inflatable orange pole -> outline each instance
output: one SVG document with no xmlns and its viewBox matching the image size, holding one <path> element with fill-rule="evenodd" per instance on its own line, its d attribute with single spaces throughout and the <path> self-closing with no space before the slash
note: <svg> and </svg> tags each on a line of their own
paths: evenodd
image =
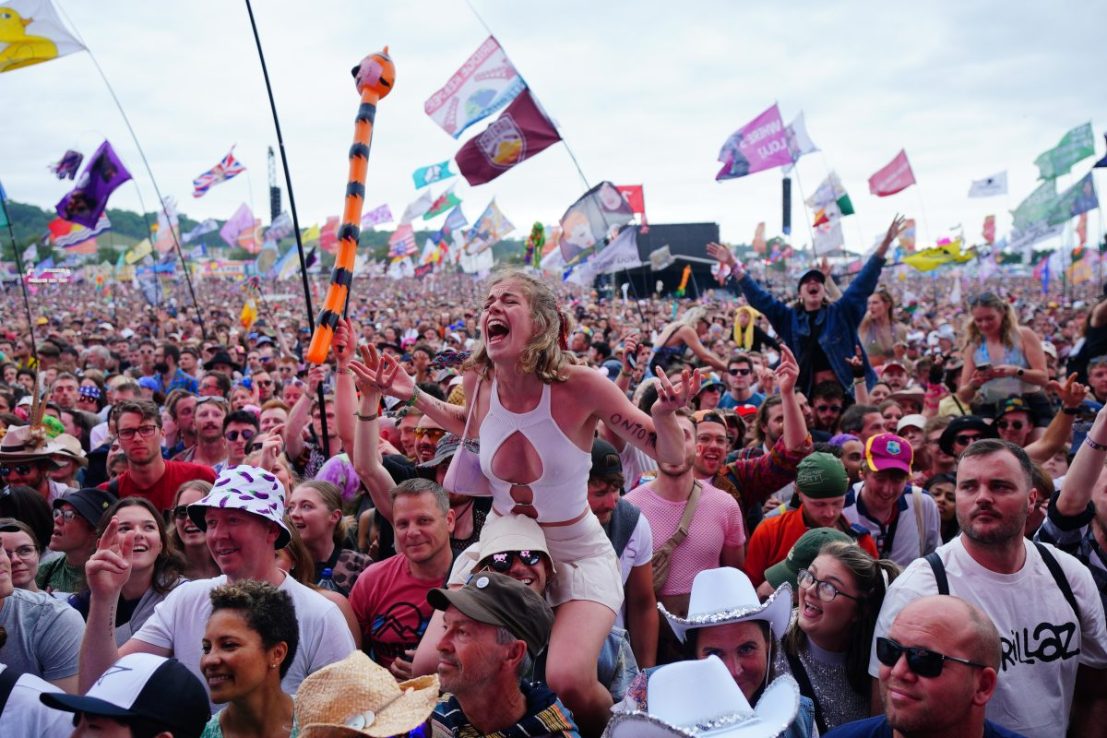
<svg viewBox="0 0 1107 738">
<path fill-rule="evenodd" d="M 326 360 L 340 315 L 345 314 L 359 239 L 361 214 L 364 206 L 365 182 L 377 105 L 392 89 L 395 78 L 395 68 L 386 48 L 368 56 L 352 71 L 361 99 L 355 122 L 354 140 L 349 152 L 349 174 L 342 220 L 338 233 L 339 245 L 330 285 L 305 357 L 308 362 L 319 365 Z"/>
</svg>

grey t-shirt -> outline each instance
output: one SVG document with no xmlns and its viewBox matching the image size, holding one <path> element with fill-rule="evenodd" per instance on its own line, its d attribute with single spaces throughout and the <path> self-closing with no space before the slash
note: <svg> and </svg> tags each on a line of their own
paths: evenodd
<svg viewBox="0 0 1107 738">
<path fill-rule="evenodd" d="M 67 604 L 44 594 L 16 588 L 11 595 L 0 602 L 0 625 L 7 631 L 7 642 L 0 650 L 0 661 L 15 670 L 36 675 L 49 682 L 75 675 L 78 670 L 78 655 L 84 629 L 84 622 L 78 612 Z"/>
</svg>

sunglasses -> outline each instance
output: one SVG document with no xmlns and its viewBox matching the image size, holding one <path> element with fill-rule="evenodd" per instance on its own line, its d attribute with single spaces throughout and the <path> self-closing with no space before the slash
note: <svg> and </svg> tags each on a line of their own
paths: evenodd
<svg viewBox="0 0 1107 738">
<path fill-rule="evenodd" d="M 732 376 L 748 376 L 752 371 L 748 368 L 741 368 L 733 367 L 728 369 L 728 373 Z"/>
<path fill-rule="evenodd" d="M 28 464 L 18 464 L 16 465 L 6 465 L 0 466 L 0 477 L 7 477 L 14 471 L 21 476 L 28 476 L 35 467 Z"/>
<path fill-rule="evenodd" d="M 421 439 L 427 437 L 429 437 L 436 440 L 440 438 L 446 433 L 445 429 L 425 428 L 417 428 L 413 431 L 416 439 Z"/>
<path fill-rule="evenodd" d="M 976 434 L 970 435 L 965 435 L 964 434 L 955 436 L 954 440 L 955 444 L 966 446 L 978 440 L 980 440 L 981 436 Z"/>
<path fill-rule="evenodd" d="M 257 431 L 250 429 L 245 429 L 241 430 L 235 430 L 229 431 L 224 434 L 226 440 L 233 442 L 238 442 L 240 435 L 244 441 L 249 442 L 257 433 Z"/>
<path fill-rule="evenodd" d="M 515 552 L 504 552 L 493 554 L 489 557 L 488 564 L 493 571 L 500 573 L 507 573 L 511 568 L 516 557 L 524 564 L 530 566 L 535 566 L 539 564 L 542 555 L 540 551 L 523 550 Z"/>
<path fill-rule="evenodd" d="M 70 509 L 69 510 L 61 509 L 53 509 L 53 520 L 63 520 L 66 522 L 70 522 L 74 520 L 78 517 L 78 513 L 74 510 Z"/>
<path fill-rule="evenodd" d="M 228 401 L 224 398 L 220 396 L 212 396 L 203 396 L 197 399 L 196 406 L 197 407 L 207 403 L 213 403 L 218 404 L 224 407 L 228 407 Z"/>
<path fill-rule="evenodd" d="M 876 637 L 876 652 L 877 658 L 884 666 L 893 667 L 898 663 L 901 656 L 906 655 L 908 667 L 918 676 L 928 678 L 937 678 L 942 672 L 946 661 L 953 662 L 977 668 L 987 668 L 986 665 L 959 658 L 946 655 L 920 647 L 906 647 L 889 638 L 883 637 Z"/>
<path fill-rule="evenodd" d="M 188 518 L 187 505 L 178 505 L 172 509 L 172 515 L 175 519 L 180 520 L 184 520 Z"/>
<path fill-rule="evenodd" d="M 813 409 L 817 412 L 833 412 L 837 413 L 842 411 L 842 405 L 815 405 Z"/>
<path fill-rule="evenodd" d="M 1002 430 L 1011 429 L 1017 431 L 1022 430 L 1025 426 L 1024 421 L 1011 421 L 1001 420 L 996 423 L 997 428 Z"/>
<path fill-rule="evenodd" d="M 271 386 L 274 384 L 273 380 L 269 379 L 271 380 L 257 380 L 257 384 L 261 386 Z"/>
</svg>

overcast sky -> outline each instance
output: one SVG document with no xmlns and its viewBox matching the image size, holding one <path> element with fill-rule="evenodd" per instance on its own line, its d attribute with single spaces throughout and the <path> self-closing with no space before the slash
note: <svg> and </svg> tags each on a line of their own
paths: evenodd
<svg viewBox="0 0 1107 738">
<path fill-rule="evenodd" d="M 1005 3 L 939 0 L 908 5 L 876 2 L 643 2 L 472 0 L 561 131 L 591 183 L 643 184 L 651 223 L 718 221 L 725 241 L 748 242 L 760 220 L 771 237 L 781 231 L 780 169 L 717 184 L 717 153 L 726 136 L 777 101 L 786 122 L 803 109 L 811 138 L 823 150 L 800 160 L 798 182 L 808 196 L 831 168 L 838 169 L 858 212 L 844 223 L 847 247 L 866 248 L 898 210 L 919 219 L 919 242 L 938 239 L 959 223 L 973 241 L 986 214 L 996 212 L 1001 235 L 1010 227 L 1007 212 L 1035 186 L 1034 158 L 1076 125 L 1092 120 L 1101 157 L 1107 105 L 1103 79 L 1107 52 L 1101 40 L 1104 12 L 1100 2 Z M 447 158 L 488 123 L 477 123 L 456 142 L 424 115 L 423 103 L 488 35 L 465 2 L 438 0 L 293 1 L 257 0 L 254 5 L 283 130 L 302 227 L 341 211 L 357 96 L 349 71 L 363 56 L 388 44 L 397 67 L 396 89 L 379 107 L 367 184 L 367 207 L 388 201 L 397 216 L 415 195 L 411 171 Z M 100 64 L 130 117 L 163 194 L 173 195 L 191 218 L 228 217 L 243 201 L 268 218 L 266 149 L 277 141 L 245 5 L 231 0 L 172 2 L 62 0 L 61 6 Z M 69 147 L 89 155 L 106 136 L 132 172 L 148 211 L 156 205 L 155 191 L 119 114 L 87 53 L 0 75 L 0 178 L 11 198 L 51 208 L 68 188 L 45 169 Z M 485 186 L 457 186 L 471 221 L 493 196 L 523 238 L 534 220 L 554 223 L 585 188 L 563 145 L 556 145 Z M 886 199 L 868 195 L 867 178 L 903 148 L 908 152 L 919 185 Z M 232 147 L 249 172 L 193 200 L 190 182 Z M 968 200 L 969 182 L 1007 169 L 1009 196 Z M 797 189 L 792 241 L 799 247 L 810 241 Z M 113 196 L 111 206 L 139 209 L 137 187 L 126 185 Z M 1062 187 L 1087 172 L 1091 158 L 1061 180 Z M 1093 212 L 1090 230 L 1102 230 L 1101 216 Z M 1102 199 L 1107 177 L 1097 176 Z"/>
</svg>

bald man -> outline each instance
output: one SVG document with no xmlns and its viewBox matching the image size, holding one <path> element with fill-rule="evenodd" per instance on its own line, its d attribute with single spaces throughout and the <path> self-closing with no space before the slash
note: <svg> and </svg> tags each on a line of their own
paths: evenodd
<svg viewBox="0 0 1107 738">
<path fill-rule="evenodd" d="M 879 662 L 879 685 L 885 715 L 842 725 L 826 734 L 826 738 L 951 738 L 1007 738 L 1021 736 L 985 719 L 985 707 L 995 691 L 1001 656 L 1000 636 L 990 619 L 980 610 L 962 599 L 946 595 L 917 598 L 898 613 L 887 634 L 877 640 L 876 649 Z"/>
</svg>

